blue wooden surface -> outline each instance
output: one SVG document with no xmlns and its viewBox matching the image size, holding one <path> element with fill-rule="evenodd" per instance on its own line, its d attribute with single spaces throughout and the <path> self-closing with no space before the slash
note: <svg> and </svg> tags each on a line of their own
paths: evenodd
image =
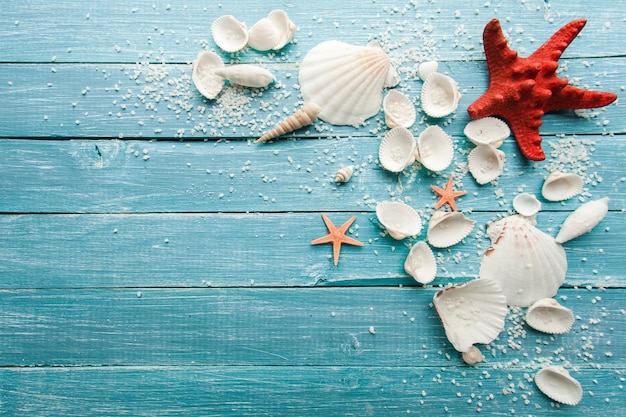
<svg viewBox="0 0 626 417">
<path fill-rule="evenodd" d="M 3 3 L 0 24 L 0 415 L 408 415 L 624 415 L 626 276 L 623 268 L 626 237 L 625 115 L 618 104 L 626 87 L 625 15 L 618 2 L 369 1 L 294 3 L 245 1 L 169 3 L 165 1 L 50 2 L 38 1 Z M 584 195 L 561 204 L 543 200 L 537 227 L 554 235 L 567 215 L 585 201 L 610 196 L 609 214 L 592 232 L 565 244 L 569 269 L 557 299 L 576 313 L 574 328 L 563 336 L 542 335 L 523 324 L 523 310 L 512 310 L 503 333 L 491 345 L 481 347 L 487 360 L 470 368 L 448 342 L 430 300 L 439 287 L 476 278 L 482 253 L 489 247 L 485 224 L 512 212 L 511 200 L 522 191 L 539 194 L 544 177 L 555 168 L 580 171 L 585 181 Z M 413 75 L 419 62 L 437 58 L 441 70 L 457 80 L 464 96 L 455 114 L 439 122 L 418 111 L 417 135 L 427 124 L 439 123 L 453 137 L 456 158 L 449 169 L 437 176 L 414 165 L 400 174 L 385 172 L 377 161 L 378 144 L 386 129 L 382 112 L 359 128 L 332 126 L 321 121 L 278 142 L 254 146 L 254 138 L 302 104 L 297 84 L 298 64 L 313 46 L 331 38 L 362 45 L 376 38 L 384 44 L 403 78 L 398 88 L 415 98 L 422 85 Z M 565 23 L 584 16 L 589 23 L 562 56 L 560 74 L 581 87 L 618 93 L 618 103 L 578 115 L 568 112 L 547 115 L 541 128 L 548 160 L 536 163 L 523 160 L 512 138 L 505 143 L 506 171 L 496 183 L 479 186 L 465 170 L 470 145 L 463 135 L 468 105 L 486 90 L 488 79 L 481 40 L 483 25 L 493 17 L 499 17 L 514 49 L 527 56 Z M 428 219 L 436 199 L 429 185 L 442 185 L 453 172 L 458 187 L 469 191 L 458 204 L 478 226 L 462 244 L 436 251 L 439 273 L 431 286 L 418 286 L 402 269 L 411 241 L 395 241 L 382 232 L 374 211 L 377 202 L 394 199 L 406 201 Z M 292 43 L 274 54 L 247 49 L 234 55 L 221 53 L 210 36 L 210 23 L 221 14 L 232 14 L 250 26 L 274 8 L 284 8 L 299 28 Z M 216 101 L 203 100 L 191 83 L 191 61 L 203 49 L 218 51 L 226 62 L 260 63 L 276 73 L 277 82 L 263 91 L 228 87 Z M 539 392 L 531 378 L 547 363 L 565 365 L 584 387 L 584 398 L 577 407 L 558 405 Z M 311 246 L 309 241 L 326 234 L 321 212 L 338 225 L 356 214 L 350 235 L 366 243 L 363 247 L 343 247 L 338 266 L 334 266 L 329 245 Z M 354 165 L 357 171 L 350 182 L 339 186 L 332 180 L 339 166 Z"/>
</svg>

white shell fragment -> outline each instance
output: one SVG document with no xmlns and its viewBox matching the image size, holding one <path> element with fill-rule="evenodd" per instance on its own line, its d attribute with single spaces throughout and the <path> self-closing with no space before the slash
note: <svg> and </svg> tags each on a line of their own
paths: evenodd
<svg viewBox="0 0 626 417">
<path fill-rule="evenodd" d="M 248 64 L 237 64 L 214 69 L 214 73 L 232 83 L 246 87 L 257 88 L 266 87 L 275 80 L 274 75 L 266 69 L 259 66 Z"/>
<path fill-rule="evenodd" d="M 320 111 L 319 106 L 312 102 L 310 102 L 303 105 L 301 109 L 300 109 L 290 116 L 278 123 L 274 128 L 267 132 L 255 141 L 254 143 L 263 143 L 275 138 L 286 133 L 292 132 L 304 126 L 310 125 L 315 122 Z"/>
<path fill-rule="evenodd" d="M 343 167 L 338 170 L 335 175 L 335 182 L 338 183 L 345 183 L 349 181 L 353 174 L 354 169 L 352 165 L 344 167 Z"/>
<path fill-rule="evenodd" d="M 484 360 L 484 357 L 480 350 L 480 349 L 475 346 L 473 346 L 468 350 L 462 353 L 462 357 L 463 361 L 469 365 L 473 365 Z"/>
<path fill-rule="evenodd" d="M 437 72 L 438 68 L 438 62 L 436 61 L 427 61 L 420 64 L 419 63 L 418 70 L 418 74 L 420 79 L 425 80 L 432 73 Z"/>
<path fill-rule="evenodd" d="M 501 146 L 504 140 L 510 136 L 511 132 L 507 124 L 499 118 L 489 116 L 487 117 L 476 119 L 469 122 L 464 129 L 465 136 L 468 137 L 471 142 L 478 146 L 481 145 L 492 145 L 497 148 Z"/>
<path fill-rule="evenodd" d="M 575 320 L 573 311 L 561 305 L 552 298 L 544 298 L 535 302 L 532 306 L 528 308 L 525 319 L 528 325 L 536 330 L 550 334 L 562 334 L 568 332 L 571 328 Z"/>
<path fill-rule="evenodd" d="M 535 377 L 535 382 L 538 388 L 547 396 L 553 400 L 568 405 L 577 405 L 582 398 L 583 392 L 582 386 L 576 379 L 571 376 L 567 370 L 560 366 L 549 366 L 536 373 Z"/>
<path fill-rule="evenodd" d="M 393 239 L 400 240 L 410 236 L 416 236 L 421 233 L 422 225 L 421 219 L 418 213 L 411 207 L 404 203 L 395 201 L 393 202 L 382 202 L 376 205 L 376 214 L 379 221 Z"/>
<path fill-rule="evenodd" d="M 436 259 L 432 250 L 427 243 L 423 241 L 419 241 L 411 247 L 411 249 L 405 261 L 404 266 L 405 271 L 419 283 L 423 284 L 427 284 L 433 281 L 436 277 L 437 269 Z"/>
<path fill-rule="evenodd" d="M 215 70 L 224 67 L 224 64 L 221 58 L 215 53 L 208 51 L 202 51 L 192 63 L 192 80 L 200 93 L 205 97 L 209 99 L 214 99 L 221 91 L 224 83 L 223 78 L 215 74 Z"/>
<path fill-rule="evenodd" d="M 260 51 L 279 50 L 285 46 L 292 38 L 296 30 L 296 26 L 289 18 L 286 12 L 280 9 L 276 9 L 269 13 L 268 17 L 262 19 L 257 22 L 250 28 L 249 33 L 248 45 L 253 48 Z"/>
<path fill-rule="evenodd" d="M 470 172 L 478 184 L 482 185 L 497 179 L 502 173 L 504 169 L 505 154 L 494 146 L 492 145 L 483 145 L 473 148 L 468 157 L 468 167 Z"/>
<path fill-rule="evenodd" d="M 408 96 L 394 88 L 388 92 L 383 101 L 383 107 L 386 125 L 390 128 L 401 126 L 407 128 L 412 126 L 416 119 L 416 111 L 414 106 Z"/>
<path fill-rule="evenodd" d="M 248 30 L 246 24 L 239 22 L 233 15 L 223 15 L 216 19 L 211 26 L 211 31 L 214 41 L 220 48 L 226 52 L 234 53 L 244 48 L 248 41 Z"/>
<path fill-rule="evenodd" d="M 546 178 L 542 187 L 542 195 L 546 200 L 553 201 L 563 201 L 571 198 L 579 194 L 583 188 L 583 179 L 578 175 L 574 173 L 565 173 L 556 171 L 549 174 Z"/>
<path fill-rule="evenodd" d="M 428 224 L 427 239 L 430 244 L 437 248 L 446 248 L 454 245 L 458 243 L 470 234 L 474 227 L 475 221 L 471 220 L 466 217 L 460 211 L 452 211 L 448 212 L 441 210 L 437 210 L 432 216 Z"/>
<path fill-rule="evenodd" d="M 580 206 L 566 218 L 562 225 L 556 238 L 557 243 L 564 243 L 582 235 L 590 231 L 605 217 L 608 212 L 608 208 L 609 196 L 602 199 L 591 201 Z"/>
<path fill-rule="evenodd" d="M 486 279 L 476 279 L 465 283 L 448 287 L 437 292 L 434 297 L 433 302 L 438 315 L 444 327 L 447 338 L 458 352 L 468 352 L 474 344 L 479 343 L 487 344 L 493 341 L 504 328 L 505 320 L 508 310 L 505 297 L 500 287 L 495 281 Z"/>
<path fill-rule="evenodd" d="M 365 120 L 377 114 L 381 108 L 383 88 L 396 86 L 400 79 L 389 58 L 379 45 L 358 46 L 338 41 L 326 41 L 314 47 L 305 57 L 300 65 L 299 78 L 301 94 L 305 102 L 312 101 L 320 105 L 321 111 L 318 118 L 335 125 L 350 125 L 357 127 L 363 124 Z"/>
<path fill-rule="evenodd" d="M 439 118 L 447 116 L 456 110 L 461 96 L 459 92 L 458 85 L 455 80 L 443 74 L 437 72 L 433 72 L 425 79 L 421 92 L 421 100 L 422 108 L 427 115 L 434 118 Z"/>
<path fill-rule="evenodd" d="M 417 159 L 423 166 L 429 170 L 437 172 L 447 169 L 451 163 L 454 155 L 454 147 L 450 137 L 442 128 L 437 125 L 430 125 L 419 135 L 417 142 Z"/>
<path fill-rule="evenodd" d="M 389 171 L 397 173 L 402 171 L 416 160 L 416 153 L 417 143 L 411 132 L 405 127 L 398 126 L 388 131 L 385 135 L 379 147 L 379 160 L 383 168 Z"/>
<path fill-rule="evenodd" d="M 521 215 L 527 217 L 531 217 L 536 215 L 541 208 L 541 203 L 533 194 L 527 193 L 521 193 L 516 196 L 513 200 L 513 206 L 516 211 Z"/>
</svg>

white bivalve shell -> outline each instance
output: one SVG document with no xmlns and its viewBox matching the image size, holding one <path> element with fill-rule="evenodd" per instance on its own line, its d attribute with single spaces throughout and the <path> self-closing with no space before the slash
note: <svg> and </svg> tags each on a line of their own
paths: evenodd
<svg viewBox="0 0 626 417">
<path fill-rule="evenodd" d="M 456 110 L 461 96 L 459 92 L 458 85 L 452 78 L 437 72 L 433 72 L 425 79 L 421 92 L 421 100 L 422 108 L 427 115 L 434 118 L 439 118 L 447 116 Z"/>
<path fill-rule="evenodd" d="M 260 51 L 279 50 L 285 46 L 292 38 L 296 30 L 296 26 L 289 18 L 286 12 L 280 9 L 276 9 L 269 13 L 268 17 L 262 19 L 257 22 L 250 28 L 249 33 L 248 45 L 253 48 Z"/>
<path fill-rule="evenodd" d="M 437 292 L 434 297 L 433 302 L 438 315 L 444 327 L 447 338 L 458 352 L 467 352 L 477 343 L 487 344 L 493 341 L 504 328 L 505 320 L 508 310 L 505 297 L 500 287 L 495 281 L 486 279 L 476 279 L 465 283 L 448 287 Z"/>
<path fill-rule="evenodd" d="M 432 250 L 427 243 L 423 241 L 419 241 L 411 247 L 404 264 L 404 270 L 419 283 L 423 284 L 427 284 L 433 281 L 436 277 L 437 269 L 436 259 Z"/>
<path fill-rule="evenodd" d="M 582 386 L 576 379 L 571 376 L 567 370 L 560 366 L 549 366 L 536 373 L 535 377 L 535 382 L 540 391 L 553 400 L 568 405 L 577 405 L 582 398 L 583 392 Z"/>
<path fill-rule="evenodd" d="M 343 167 L 338 170 L 335 175 L 335 182 L 338 183 L 345 183 L 349 181 L 353 174 L 354 170 L 353 166 L 351 165 L 349 166 Z"/>
<path fill-rule="evenodd" d="M 385 135 L 379 147 L 379 160 L 383 168 L 392 172 L 401 172 L 415 161 L 416 155 L 417 142 L 411 132 L 405 127 L 398 126 L 388 131 Z"/>
<path fill-rule="evenodd" d="M 437 72 L 438 68 L 438 62 L 436 61 L 427 61 L 420 64 L 419 63 L 418 70 L 418 74 L 420 79 L 425 80 L 432 73 L 433 73 Z"/>
<path fill-rule="evenodd" d="M 546 200 L 553 201 L 563 201 L 571 198 L 579 194 L 583 188 L 583 179 L 578 175 L 574 173 L 565 173 L 556 171 L 549 174 L 546 178 L 542 187 L 542 195 Z"/>
<path fill-rule="evenodd" d="M 224 82 L 223 78 L 215 74 L 215 70 L 224 67 L 224 64 L 221 58 L 215 53 L 208 51 L 202 51 L 192 63 L 192 80 L 200 93 L 205 97 L 209 99 L 214 99 L 222 89 Z"/>
<path fill-rule="evenodd" d="M 400 240 L 410 236 L 416 236 L 421 233 L 422 225 L 421 219 L 418 213 L 411 207 L 403 202 L 383 202 L 376 205 L 376 214 L 379 221 L 393 239 Z"/>
<path fill-rule="evenodd" d="M 432 216 L 428 224 L 427 239 L 430 244 L 437 248 L 446 248 L 454 245 L 458 243 L 470 234 L 474 227 L 475 221 L 471 220 L 466 217 L 460 211 L 452 211 L 448 212 L 441 210 L 437 210 Z"/>
<path fill-rule="evenodd" d="M 300 128 L 311 124 L 315 122 L 321 109 L 313 101 L 305 104 L 297 111 L 280 122 L 273 128 L 265 133 L 260 138 L 256 139 L 254 143 L 264 143 L 286 133 L 292 132 Z"/>
<path fill-rule="evenodd" d="M 544 298 L 535 302 L 532 306 L 528 308 L 525 318 L 526 323 L 536 330 L 550 334 L 562 334 L 568 332 L 571 328 L 575 320 L 573 311 L 561 305 L 552 298 Z"/>
<path fill-rule="evenodd" d="M 217 18 L 211 25 L 211 31 L 214 41 L 220 48 L 226 52 L 234 53 L 244 48 L 248 41 L 248 30 L 246 24 L 239 22 L 233 15 L 224 15 Z"/>
<path fill-rule="evenodd" d="M 468 167 L 470 172 L 477 182 L 477 183 L 482 185 L 492 181 L 499 177 L 502 173 L 504 168 L 505 154 L 494 146 L 492 145 L 481 145 L 473 148 L 468 157 Z"/>
<path fill-rule="evenodd" d="M 381 108 L 383 88 L 396 86 L 400 79 L 388 56 L 377 43 L 366 46 L 358 46 L 338 41 L 326 41 L 316 46 L 306 55 L 301 64 L 299 74 L 300 92 L 305 102 L 313 101 L 322 108 L 318 118 L 335 125 L 350 125 L 357 127 L 363 124 L 365 120 L 377 114 Z"/>
<path fill-rule="evenodd" d="M 591 201 L 580 206 L 566 218 L 562 225 L 556 238 L 557 243 L 564 243 L 590 231 L 605 217 L 608 212 L 608 207 L 609 197 L 604 197 L 602 199 Z"/>
<path fill-rule="evenodd" d="M 266 69 L 259 66 L 248 64 L 237 64 L 214 69 L 214 73 L 232 83 L 246 87 L 257 88 L 266 87 L 275 80 L 274 75 Z"/>
<path fill-rule="evenodd" d="M 527 217 L 532 217 L 536 215 L 541 208 L 541 203 L 533 194 L 527 193 L 521 193 L 516 196 L 513 200 L 513 206 L 516 211 L 521 215 Z"/>
<path fill-rule="evenodd" d="M 493 279 L 501 286 L 510 305 L 526 307 L 543 298 L 554 296 L 564 281 L 567 269 L 566 255 L 562 246 L 549 235 L 536 228 L 530 219 L 519 215 L 512 215 L 489 224 L 487 234 L 492 244 L 481 260 L 479 277 Z"/>
<path fill-rule="evenodd" d="M 412 126 L 416 119 L 416 111 L 414 106 L 408 96 L 394 88 L 388 92 L 383 101 L 383 108 L 386 125 L 390 128 L 401 126 L 407 128 Z"/>
<path fill-rule="evenodd" d="M 509 137 L 511 133 L 510 129 L 505 122 L 498 118 L 489 116 L 487 117 L 476 119 L 471 121 L 465 126 L 464 131 L 465 136 L 474 144 L 478 146 L 483 145 L 492 145 L 497 148 L 501 146 L 505 139 Z"/>
<path fill-rule="evenodd" d="M 417 151 L 416 158 L 423 166 L 429 170 L 437 172 L 445 170 L 451 164 L 454 154 L 454 147 L 450 136 L 440 127 L 436 125 L 430 125 L 419 135 L 417 142 Z"/>
</svg>

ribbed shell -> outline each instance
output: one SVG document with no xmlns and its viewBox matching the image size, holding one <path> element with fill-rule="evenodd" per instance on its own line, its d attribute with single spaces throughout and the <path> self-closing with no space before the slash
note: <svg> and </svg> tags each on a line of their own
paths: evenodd
<svg viewBox="0 0 626 417">
<path fill-rule="evenodd" d="M 388 92 L 383 101 L 383 107 L 386 125 L 390 128 L 394 128 L 400 126 L 407 128 L 411 127 L 414 123 L 416 119 L 416 111 L 414 106 L 409 97 L 394 88 Z"/>
<path fill-rule="evenodd" d="M 543 298 L 534 303 L 527 311 L 525 318 L 526 323 L 536 330 L 550 334 L 560 334 L 568 332 L 571 328 L 575 320 L 573 311 L 561 305 L 552 298 Z"/>
<path fill-rule="evenodd" d="M 260 51 L 274 50 L 278 50 L 282 48 L 290 41 L 296 30 L 296 26 L 289 18 L 285 11 L 278 9 L 272 11 L 267 17 L 258 21 L 250 28 L 249 33 L 248 45 L 251 47 Z"/>
<path fill-rule="evenodd" d="M 468 167 L 470 172 L 478 184 L 485 184 L 496 179 L 502 174 L 504 167 L 505 154 L 501 151 L 492 145 L 481 145 L 473 148 L 468 157 Z"/>
<path fill-rule="evenodd" d="M 510 136 L 510 129 L 504 121 L 495 117 L 485 117 L 471 121 L 465 126 L 464 131 L 465 136 L 468 137 L 471 142 L 478 146 L 481 145 L 492 145 L 498 148 L 502 144 L 504 140 Z"/>
<path fill-rule="evenodd" d="M 215 53 L 208 51 L 201 51 L 192 64 L 192 80 L 200 93 L 205 97 L 209 99 L 214 99 L 222 89 L 224 82 L 223 78 L 215 74 L 215 70 L 224 66 L 222 59 Z"/>
<path fill-rule="evenodd" d="M 421 102 L 424 112 L 431 117 L 436 118 L 444 117 L 455 111 L 461 98 L 456 81 L 445 75 L 437 72 L 433 72 L 427 76 L 422 87 L 421 94 Z"/>
<path fill-rule="evenodd" d="M 537 212 L 541 209 L 541 203 L 533 194 L 527 193 L 521 193 L 516 196 L 513 200 L 513 205 L 515 210 L 521 215 L 526 217 L 530 217 L 535 216 Z"/>
<path fill-rule="evenodd" d="M 335 182 L 338 183 L 345 183 L 349 181 L 352 176 L 354 171 L 354 167 L 351 165 L 349 166 L 343 167 L 338 170 L 335 175 Z"/>
<path fill-rule="evenodd" d="M 404 203 L 395 201 L 393 202 L 381 202 L 376 207 L 376 214 L 379 221 L 385 228 L 391 237 L 397 240 L 400 240 L 410 236 L 415 236 L 421 234 L 422 224 L 421 219 L 418 213 L 411 207 Z"/>
<path fill-rule="evenodd" d="M 439 172 L 444 170 L 449 167 L 454 156 L 454 147 L 451 138 L 442 128 L 437 125 L 430 125 L 419 135 L 417 142 L 417 158 L 424 167 L 432 171 Z"/>
<path fill-rule="evenodd" d="M 244 48 L 248 41 L 248 31 L 247 27 L 244 23 L 240 22 L 232 15 L 224 15 L 217 18 L 211 25 L 211 33 L 216 44 L 223 50 L 231 53 L 236 52 Z"/>
<path fill-rule="evenodd" d="M 538 388 L 546 395 L 553 400 L 568 405 L 577 405 L 582 398 L 583 392 L 582 386 L 576 379 L 571 376 L 567 370 L 560 366 L 549 366 L 539 371 L 535 376 L 535 382 Z"/>
<path fill-rule="evenodd" d="M 388 131 L 381 142 L 379 148 L 379 160 L 383 168 L 392 172 L 401 172 L 415 161 L 416 155 L 417 142 L 411 132 L 404 127 L 398 126 Z"/>
<path fill-rule="evenodd" d="M 590 231 L 605 217 L 608 212 L 608 207 L 609 197 L 604 197 L 602 199 L 591 201 L 580 206 L 571 214 L 567 217 L 562 225 L 556 238 L 556 242 L 564 243 Z"/>
<path fill-rule="evenodd" d="M 432 216 L 429 222 L 427 236 L 428 242 L 433 246 L 437 248 L 446 248 L 455 245 L 470 234 L 474 227 L 475 221 L 466 218 L 461 212 L 457 211 L 446 212 L 442 210 L 438 210 Z"/>
<path fill-rule="evenodd" d="M 546 200 L 553 201 L 564 201 L 577 195 L 583 190 L 583 181 L 581 177 L 574 173 L 565 173 L 556 171 L 549 174 L 546 178 L 542 187 L 542 195 Z"/>
<path fill-rule="evenodd" d="M 436 278 L 437 268 L 436 260 L 432 250 L 427 243 L 423 241 L 419 241 L 411 247 L 411 249 L 405 261 L 404 266 L 405 271 L 410 275 L 418 282 L 422 284 L 426 284 L 431 282 Z"/>
</svg>

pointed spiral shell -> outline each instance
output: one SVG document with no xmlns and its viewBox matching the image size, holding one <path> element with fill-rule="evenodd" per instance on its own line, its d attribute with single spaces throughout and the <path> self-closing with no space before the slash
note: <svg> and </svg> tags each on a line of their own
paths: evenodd
<svg viewBox="0 0 626 417">
<path fill-rule="evenodd" d="M 304 126 L 312 124 L 317 120 L 317 116 L 321 110 L 319 106 L 313 102 L 309 102 L 304 104 L 302 108 L 276 125 L 275 127 L 256 140 L 255 143 L 259 143 L 266 142 L 279 136 L 296 130 Z"/>
</svg>

